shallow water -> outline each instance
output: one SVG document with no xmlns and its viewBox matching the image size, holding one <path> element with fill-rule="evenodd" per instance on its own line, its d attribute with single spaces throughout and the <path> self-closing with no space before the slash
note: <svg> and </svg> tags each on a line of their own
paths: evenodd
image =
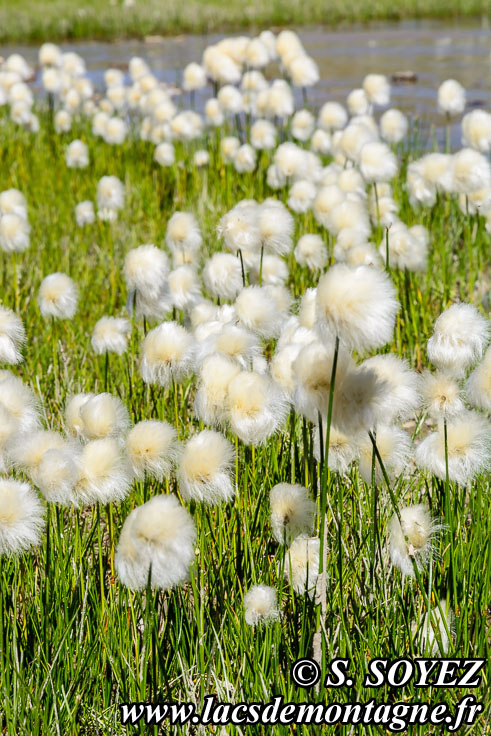
<svg viewBox="0 0 491 736">
<path fill-rule="evenodd" d="M 300 29 L 299 34 L 308 53 L 314 57 L 320 68 L 321 80 L 313 90 L 309 90 L 308 103 L 318 108 L 328 98 L 344 102 L 349 91 L 360 85 L 367 72 L 377 72 L 389 75 L 399 72 L 411 71 L 416 77 L 413 83 L 394 81 L 392 88 L 392 104 L 422 121 L 425 130 L 432 124 L 439 126 L 443 121 L 436 109 L 436 89 L 441 82 L 449 78 L 456 78 L 467 90 L 468 109 L 475 107 L 491 108 L 491 29 L 484 20 L 446 22 L 425 20 L 397 23 L 379 23 L 366 26 L 351 26 L 334 30 L 317 27 Z M 191 61 L 199 61 L 206 46 L 221 38 L 223 34 L 206 35 L 190 35 L 173 38 L 150 38 L 145 41 L 89 42 L 62 45 L 63 50 L 75 50 L 84 57 L 89 75 L 98 87 L 103 87 L 103 71 L 111 66 L 126 68 L 129 58 L 136 55 L 144 57 L 158 77 L 170 83 L 179 83 L 181 69 Z M 5 56 L 15 50 L 24 54 L 29 61 L 35 62 L 37 57 L 36 47 L 0 47 L 0 54 Z M 455 125 L 452 137 L 455 143 L 459 142 L 460 133 Z M 274 76 L 275 69 L 271 68 L 266 76 Z M 211 95 L 209 89 L 204 97 Z"/>
</svg>

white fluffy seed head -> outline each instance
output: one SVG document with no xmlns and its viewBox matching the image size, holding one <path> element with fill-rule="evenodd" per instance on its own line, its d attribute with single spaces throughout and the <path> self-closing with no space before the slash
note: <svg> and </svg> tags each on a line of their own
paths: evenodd
<svg viewBox="0 0 491 736">
<path fill-rule="evenodd" d="M 456 115 L 460 114 L 464 111 L 466 99 L 464 87 L 460 83 L 453 79 L 448 79 L 441 84 L 437 93 L 438 107 L 441 112 L 447 115 Z"/>
<path fill-rule="evenodd" d="M 8 214 L 15 214 L 26 221 L 27 221 L 27 204 L 25 196 L 17 189 L 11 188 L 0 192 L 0 216 Z"/>
<path fill-rule="evenodd" d="M 301 536 L 294 540 L 285 555 L 284 562 L 284 573 L 285 577 L 290 583 L 294 591 L 299 594 L 308 593 L 309 597 L 313 598 L 315 594 L 319 568 L 320 546 L 320 539 L 316 537 L 312 538 Z"/>
<path fill-rule="evenodd" d="M 414 576 L 414 562 L 418 570 L 422 570 L 432 554 L 432 549 L 435 535 L 442 526 L 432 520 L 431 514 L 424 505 L 415 505 L 401 509 L 400 513 L 401 521 L 394 514 L 389 523 L 389 553 L 393 565 L 399 568 L 404 575 Z"/>
<path fill-rule="evenodd" d="M 12 444 L 9 451 L 14 466 L 31 475 L 35 473 L 40 463 L 45 452 L 52 449 L 65 449 L 67 444 L 65 438 L 59 433 L 52 431 L 38 430 L 25 434 L 19 435 Z"/>
<path fill-rule="evenodd" d="M 95 215 L 93 203 L 88 200 L 87 201 L 83 201 L 77 204 L 75 208 L 75 217 L 77 225 L 80 227 L 91 224 L 95 221 Z"/>
<path fill-rule="evenodd" d="M 66 164 L 70 168 L 84 168 L 88 166 L 89 162 L 89 154 L 87 145 L 78 139 L 71 142 L 67 147 L 65 155 Z"/>
<path fill-rule="evenodd" d="M 265 287 L 255 286 L 250 286 L 242 289 L 235 302 L 237 316 L 245 327 L 265 338 L 275 337 L 279 334 L 284 317 L 282 313 L 277 311 L 274 300 Z"/>
<path fill-rule="evenodd" d="M 281 483 L 274 486 L 270 492 L 271 524 L 273 535 L 279 544 L 290 544 L 292 540 L 301 535 L 309 535 L 313 531 L 316 508 L 315 502 L 310 498 L 308 490 L 299 484 Z"/>
<path fill-rule="evenodd" d="M 409 435 L 403 430 L 394 425 L 378 424 L 376 431 L 376 442 L 378 450 L 388 476 L 392 479 L 398 477 L 405 468 L 411 453 L 411 443 Z M 360 475 L 367 484 L 371 484 L 372 470 L 373 444 L 367 434 L 362 433 L 359 443 L 359 465 Z M 375 466 L 375 477 L 376 483 L 383 484 L 384 476 L 377 458 Z"/>
<path fill-rule="evenodd" d="M 303 346 L 293 364 L 293 373 L 296 386 L 294 401 L 297 411 L 316 424 L 319 412 L 327 416 L 328 410 L 334 352 L 334 344 L 325 345 L 316 339 Z M 339 384 L 350 363 L 350 358 L 347 352 L 341 348 L 338 357 L 335 386 Z"/>
<path fill-rule="evenodd" d="M 178 211 L 173 214 L 167 223 L 166 238 L 166 242 L 172 253 L 179 249 L 191 250 L 194 252 L 198 251 L 202 243 L 202 236 L 197 221 L 192 213 Z"/>
<path fill-rule="evenodd" d="M 167 387 L 173 379 L 178 382 L 185 379 L 193 370 L 195 345 L 192 335 L 183 327 L 175 322 L 165 322 L 147 333 L 143 345 L 141 364 L 140 369 L 143 380 L 147 383 L 156 383 L 163 387 Z"/>
<path fill-rule="evenodd" d="M 97 204 L 99 210 L 106 210 L 114 211 L 122 209 L 124 204 L 124 187 L 122 182 L 115 176 L 103 176 L 99 181 L 97 187 Z"/>
<path fill-rule="evenodd" d="M 152 244 L 146 244 L 130 250 L 125 257 L 124 270 L 124 275 L 127 286 L 130 291 L 135 289 L 143 295 L 151 299 L 157 299 L 164 289 L 169 272 L 168 258 L 166 253 Z"/>
<path fill-rule="evenodd" d="M 438 368 L 457 376 L 462 376 L 475 362 L 481 358 L 489 339 L 489 322 L 477 310 L 473 305 L 464 303 L 454 304 L 442 313 L 435 322 L 433 336 L 428 340 L 427 349 L 428 357 L 432 364 Z"/>
<path fill-rule="evenodd" d="M 35 483 L 48 502 L 68 506 L 73 502 L 73 492 L 78 476 L 79 470 L 80 452 L 76 446 L 68 445 L 64 448 L 56 448 L 45 451 L 35 473 Z"/>
<path fill-rule="evenodd" d="M 3 214 L 0 219 L 0 249 L 7 253 L 22 252 L 28 248 L 30 243 L 30 225 L 24 217 L 12 211 L 11 213 Z"/>
<path fill-rule="evenodd" d="M 251 626 L 264 625 L 273 622 L 279 618 L 279 613 L 277 605 L 277 593 L 274 587 L 263 585 L 254 585 L 248 591 L 244 597 L 244 614 L 246 623 Z"/>
<path fill-rule="evenodd" d="M 447 440 L 448 474 L 450 480 L 463 485 L 472 480 L 478 473 L 487 471 L 490 467 L 490 430 L 488 420 L 476 412 L 468 411 L 463 411 L 447 422 Z M 440 426 L 437 431 L 427 436 L 416 449 L 415 459 L 418 466 L 427 470 L 442 480 L 446 480 L 445 444 L 444 427 Z"/>
<path fill-rule="evenodd" d="M 358 440 L 357 436 L 346 434 L 336 427 L 335 425 L 331 424 L 329 439 L 329 452 L 327 460 L 329 469 L 343 476 L 347 474 L 352 464 L 357 458 L 359 454 Z M 323 431 L 322 435 L 323 447 L 323 453 L 321 457 L 320 442 L 319 423 L 316 422 L 314 430 L 314 457 L 320 462 L 325 453 L 325 445 L 327 434 L 327 421 L 323 418 L 322 423 Z"/>
<path fill-rule="evenodd" d="M 366 76 L 363 81 L 363 89 L 370 103 L 377 106 L 384 106 L 390 103 L 390 83 L 386 76 L 372 73 Z"/>
<path fill-rule="evenodd" d="M 227 411 L 228 388 L 230 383 L 240 372 L 240 365 L 234 360 L 221 354 L 213 354 L 206 357 L 201 364 L 198 388 L 196 395 L 194 409 L 197 416 L 204 422 L 211 425 L 223 423 L 226 419 Z"/>
<path fill-rule="evenodd" d="M 40 544 L 42 534 L 45 525 L 43 507 L 37 495 L 28 483 L 8 478 L 0 478 L 0 555 L 15 555 Z"/>
<path fill-rule="evenodd" d="M 433 373 L 428 371 L 422 376 L 421 389 L 424 404 L 432 418 L 437 419 L 449 418 L 458 414 L 464 409 L 464 403 L 462 399 L 460 387 L 458 383 L 452 376 L 440 371 Z"/>
<path fill-rule="evenodd" d="M 44 317 L 53 317 L 61 319 L 71 319 L 75 314 L 78 302 L 78 289 L 76 285 L 70 277 L 63 273 L 58 272 L 45 277 L 41 283 L 38 296 L 41 313 Z"/>
<path fill-rule="evenodd" d="M 417 646 L 417 652 L 423 656 L 436 657 L 447 654 L 451 646 L 451 642 L 454 631 L 455 617 L 452 609 L 447 606 L 445 598 L 439 601 L 439 607 L 431 608 L 424 616 L 420 625 L 415 621 L 412 623 L 411 630 Z"/>
<path fill-rule="evenodd" d="M 36 397 L 30 388 L 22 382 L 22 380 L 8 371 L 4 370 L 0 370 L 0 404 L 5 410 L 15 423 L 16 430 L 20 433 L 27 433 L 31 432 L 38 427 L 39 419 Z"/>
<path fill-rule="evenodd" d="M 129 333 L 131 332 L 131 325 L 127 319 L 108 316 L 104 316 L 95 324 L 91 339 L 91 344 L 95 353 L 100 355 L 111 352 L 121 355 L 127 350 Z"/>
<path fill-rule="evenodd" d="M 456 192 L 468 195 L 480 190 L 491 186 L 491 165 L 486 156 L 471 148 L 463 148 L 452 156 L 451 163 L 452 187 Z"/>
<path fill-rule="evenodd" d="M 381 412 L 386 424 L 396 420 L 401 420 L 405 421 L 412 417 L 421 404 L 421 388 L 419 375 L 414 371 L 410 369 L 406 361 L 390 353 L 377 355 L 364 361 L 361 365 L 377 373 L 378 378 L 385 384 L 384 396 L 382 400 Z"/>
<path fill-rule="evenodd" d="M 283 423 L 286 417 L 287 409 L 287 403 L 282 394 L 269 376 L 254 372 L 242 371 L 229 383 L 227 400 L 228 416 L 232 430 L 245 444 L 258 445 L 263 444 Z"/>
<path fill-rule="evenodd" d="M 127 409 L 119 398 L 109 393 L 100 393 L 92 396 L 82 403 L 79 409 L 79 414 L 82 422 L 80 432 L 83 437 L 88 440 L 100 439 L 106 437 L 119 437 L 125 432 L 129 424 L 129 418 Z"/>
<path fill-rule="evenodd" d="M 391 339 L 399 305 L 396 298 L 394 286 L 387 275 L 371 267 L 365 266 L 351 268 L 343 264 L 335 264 L 321 278 L 317 287 L 316 306 L 317 326 L 324 340 L 330 341 L 337 334 L 343 344 L 359 352 L 383 346 Z"/>
<path fill-rule="evenodd" d="M 201 284 L 194 268 L 189 265 L 181 265 L 169 273 L 168 280 L 169 293 L 172 305 L 179 309 L 189 309 L 201 299 Z"/>
<path fill-rule="evenodd" d="M 115 556 L 116 570 L 122 583 L 133 590 L 143 590 L 147 584 L 150 569 L 152 587 L 168 589 L 182 583 L 188 578 L 189 570 L 194 559 L 194 550 L 196 535 L 195 525 L 191 516 L 174 495 L 159 495 L 131 512 L 124 522 Z"/>
<path fill-rule="evenodd" d="M 122 500 L 129 491 L 131 483 L 130 470 L 127 461 L 122 454 L 118 440 L 111 437 L 107 437 L 90 441 L 83 447 L 80 457 L 79 473 L 73 491 L 73 501 L 76 506 L 90 505 L 96 503 L 106 504 L 113 501 Z"/>
<path fill-rule="evenodd" d="M 484 411 L 491 412 L 491 345 L 487 349 L 483 359 L 476 367 L 469 376 L 465 385 L 465 393 L 468 401 L 473 406 Z"/>
<path fill-rule="evenodd" d="M 485 110 L 477 109 L 465 115 L 462 120 L 462 145 L 470 147 L 482 153 L 489 153 L 491 149 L 491 114 Z"/>
<path fill-rule="evenodd" d="M 385 182 L 394 178 L 398 171 L 398 163 L 395 155 L 386 143 L 377 141 L 373 141 L 365 144 L 361 149 L 359 159 L 360 170 L 364 178 L 368 182 Z"/>
<path fill-rule="evenodd" d="M 179 461 L 177 475 L 181 494 L 185 500 L 193 500 L 211 505 L 215 505 L 230 501 L 233 497 L 235 492 L 230 475 L 234 454 L 232 446 L 223 435 L 211 430 L 204 430 L 188 440 L 185 445 Z"/>
<path fill-rule="evenodd" d="M 299 265 L 306 266 L 311 269 L 323 269 L 327 262 L 327 249 L 321 236 L 316 234 L 304 234 L 298 241 L 294 253 L 295 259 Z"/>
<path fill-rule="evenodd" d="M 240 259 L 230 253 L 215 253 L 207 262 L 204 268 L 203 275 L 205 285 L 212 295 L 224 299 L 234 299 L 243 286 Z"/>
<path fill-rule="evenodd" d="M 0 363 L 16 364 L 22 361 L 22 357 L 21 350 L 26 340 L 26 333 L 21 319 L 11 310 L 0 305 Z"/>
<path fill-rule="evenodd" d="M 380 123 L 380 127 L 382 138 L 389 143 L 396 144 L 402 141 L 406 135 L 408 130 L 408 121 L 406 116 L 402 112 L 397 109 L 389 109 L 381 116 Z"/>
<path fill-rule="evenodd" d="M 125 441 L 127 456 L 135 477 L 142 479 L 146 476 L 153 478 L 161 482 L 169 474 L 171 467 L 177 456 L 176 431 L 171 425 L 166 422 L 154 420 L 145 420 L 136 424 L 128 433 Z"/>
</svg>

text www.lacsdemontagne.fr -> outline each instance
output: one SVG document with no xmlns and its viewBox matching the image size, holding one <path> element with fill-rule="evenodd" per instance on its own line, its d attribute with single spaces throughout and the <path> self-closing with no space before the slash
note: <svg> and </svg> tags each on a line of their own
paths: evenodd
<svg viewBox="0 0 491 736">
<path fill-rule="evenodd" d="M 364 703 L 337 703 L 323 704 L 310 702 L 296 703 L 285 703 L 282 697 L 278 696 L 265 703 L 230 703 L 218 701 L 215 696 L 205 696 L 202 710 L 198 711 L 193 703 L 126 703 L 120 705 L 122 725 L 136 725 L 141 721 L 148 725 L 158 725 L 166 722 L 170 725 L 233 725 L 244 726 L 257 724 L 270 725 L 309 724 L 340 724 L 381 725 L 393 732 L 401 732 L 411 725 L 440 725 L 449 732 L 455 732 L 464 725 L 472 724 L 484 708 L 473 696 L 467 695 L 452 709 L 444 703 L 432 704 L 419 702 L 391 703 L 378 703 L 372 699 Z"/>
</svg>

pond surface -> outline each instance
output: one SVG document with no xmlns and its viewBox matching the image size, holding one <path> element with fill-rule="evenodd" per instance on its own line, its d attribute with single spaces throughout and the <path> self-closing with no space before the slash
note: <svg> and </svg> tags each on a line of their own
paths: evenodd
<svg viewBox="0 0 491 736">
<path fill-rule="evenodd" d="M 439 126 L 443 121 L 436 109 L 436 88 L 447 78 L 456 78 L 467 90 L 468 109 L 475 107 L 491 108 L 491 29 L 485 19 L 449 22 L 428 20 L 343 27 L 335 30 L 318 27 L 302 28 L 298 31 L 307 52 L 314 57 L 320 68 L 321 79 L 314 89 L 309 91 L 309 104 L 317 108 L 328 99 L 344 102 L 348 93 L 354 88 L 359 87 L 366 73 L 375 72 L 391 75 L 400 72 L 412 72 L 415 76 L 415 82 L 393 81 L 391 104 L 421 120 L 426 128 L 432 124 Z M 206 46 L 222 38 L 223 34 L 189 35 L 172 38 L 153 37 L 143 41 L 133 40 L 114 42 L 86 42 L 62 45 L 63 50 L 75 50 L 84 57 L 89 75 L 98 87 L 103 88 L 103 71 L 111 66 L 125 67 L 132 56 L 141 56 L 147 60 L 156 75 L 167 82 L 180 84 L 180 71 L 191 61 L 199 61 Z M 37 47 L 0 47 L 0 54 L 5 56 L 15 50 L 24 54 L 33 64 L 37 58 Z M 454 126 L 452 139 L 458 145 L 460 136 L 458 127 Z M 267 71 L 267 76 L 275 76 L 273 68 Z M 204 95 L 211 96 L 211 89 Z"/>
</svg>

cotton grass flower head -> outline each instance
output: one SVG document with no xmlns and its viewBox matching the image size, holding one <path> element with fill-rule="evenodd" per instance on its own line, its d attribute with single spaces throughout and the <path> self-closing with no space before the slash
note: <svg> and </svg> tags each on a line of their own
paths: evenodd
<svg viewBox="0 0 491 736">
<path fill-rule="evenodd" d="M 398 164 L 397 159 L 390 149 L 387 144 L 377 141 L 373 141 L 365 144 L 360 151 L 359 162 L 360 170 L 364 178 L 368 182 L 381 182 L 388 181 L 394 178 L 398 171 Z"/>
<path fill-rule="evenodd" d="M 147 383 L 157 384 L 163 387 L 169 386 L 172 380 L 180 382 L 189 376 L 194 366 L 194 341 L 192 335 L 183 327 L 175 322 L 165 322 L 147 333 L 143 344 L 141 364 L 140 368 L 143 381 Z"/>
<path fill-rule="evenodd" d="M 292 249 L 292 238 L 294 227 L 294 221 L 292 216 L 283 204 L 272 201 L 266 201 L 259 207 L 258 214 L 258 227 L 261 244 L 265 249 L 278 255 L 285 255 Z"/>
<path fill-rule="evenodd" d="M 26 339 L 25 329 L 21 319 L 11 310 L 0 305 L 0 363 L 17 364 L 22 361 L 22 355 L 21 351 Z"/>
<path fill-rule="evenodd" d="M 234 299 L 237 295 L 243 286 L 240 260 L 235 255 L 227 253 L 215 253 L 206 263 L 203 272 L 204 283 L 209 292 L 214 296 L 223 299 Z"/>
<path fill-rule="evenodd" d="M 339 103 L 330 101 L 325 103 L 320 109 L 318 117 L 318 125 L 325 130 L 330 132 L 344 128 L 348 120 L 348 115 L 346 109 Z"/>
<path fill-rule="evenodd" d="M 67 441 L 60 433 L 49 430 L 34 429 L 32 432 L 17 435 L 9 448 L 10 458 L 14 467 L 23 471 L 34 479 L 35 475 L 43 456 L 48 450 L 55 449 L 65 449 L 67 446 Z"/>
<path fill-rule="evenodd" d="M 185 67 L 183 71 L 183 89 L 186 91 L 195 91 L 204 88 L 207 82 L 205 69 L 199 64 L 192 62 Z"/>
<path fill-rule="evenodd" d="M 438 607 L 436 606 L 430 609 L 423 617 L 421 625 L 414 621 L 411 626 L 412 634 L 415 639 L 418 653 L 425 656 L 437 657 L 448 653 L 451 647 L 454 630 L 455 617 L 452 609 L 448 607 L 445 599 L 441 599 Z"/>
<path fill-rule="evenodd" d="M 321 278 L 317 287 L 316 304 L 317 327 L 323 339 L 330 342 L 336 334 L 348 348 L 361 352 L 382 346 L 391 340 L 394 327 L 396 314 L 399 307 L 396 297 L 394 287 L 387 275 L 376 269 L 366 266 L 351 268 L 343 264 L 335 264 Z"/>
<path fill-rule="evenodd" d="M 277 605 L 277 593 L 275 588 L 260 584 L 251 587 L 244 597 L 244 615 L 246 623 L 251 626 L 266 625 L 275 621 L 279 618 L 279 613 Z"/>
<path fill-rule="evenodd" d="M 432 364 L 438 368 L 459 377 L 463 375 L 476 362 L 481 358 L 489 340 L 489 322 L 477 310 L 472 304 L 458 303 L 451 306 L 440 315 L 435 322 L 433 334 L 427 343 L 427 351 L 428 357 Z"/>
<path fill-rule="evenodd" d="M 95 324 L 91 339 L 91 344 L 95 353 L 100 355 L 112 352 L 121 355 L 127 350 L 128 344 L 128 337 L 132 327 L 127 319 L 108 316 L 104 316 Z"/>
<path fill-rule="evenodd" d="M 169 167 L 173 165 L 175 161 L 175 151 L 174 147 L 172 143 L 166 142 L 162 142 L 155 147 L 153 159 L 161 166 L 165 167 Z"/>
<path fill-rule="evenodd" d="M 414 576 L 414 565 L 421 572 L 434 552 L 435 538 L 438 533 L 443 527 L 431 517 L 430 512 L 423 504 L 404 507 L 400 512 L 400 521 L 395 513 L 389 523 L 389 536 L 388 541 L 390 557 L 393 565 L 399 568 L 404 575 Z"/>
<path fill-rule="evenodd" d="M 126 138 L 128 130 L 126 122 L 122 119 L 116 116 L 113 116 L 108 119 L 104 128 L 102 136 L 105 142 L 111 145 L 121 145 Z"/>
<path fill-rule="evenodd" d="M 313 532 L 316 509 L 316 504 L 310 497 L 307 489 L 301 485 L 286 483 L 279 483 L 272 488 L 270 492 L 271 524 L 273 535 L 279 544 L 290 544 L 292 540 L 301 535 L 309 535 Z"/>
<path fill-rule="evenodd" d="M 115 212 L 122 209 L 124 205 L 124 185 L 116 176 L 103 176 L 99 181 L 97 187 L 97 205 L 99 210 L 107 210 Z"/>
<path fill-rule="evenodd" d="M 329 437 L 329 451 L 327 457 L 327 462 L 330 470 L 344 476 L 347 474 L 352 464 L 359 456 L 358 436 L 354 435 L 350 435 L 343 432 L 331 423 Z M 321 454 L 319 425 L 317 422 L 314 429 L 314 446 L 313 450 L 315 459 L 320 462 L 325 453 L 325 447 L 322 448 L 322 456 Z M 322 433 L 323 444 L 325 444 L 327 433 L 327 421 L 323 418 L 322 423 L 323 432 Z"/>
<path fill-rule="evenodd" d="M 235 302 L 237 316 L 245 327 L 266 339 L 278 336 L 285 316 L 277 310 L 273 299 L 265 287 L 255 286 L 250 286 L 242 289 L 239 294 Z"/>
<path fill-rule="evenodd" d="M 249 173 L 255 170 L 257 161 L 257 154 L 255 148 L 248 144 L 242 144 L 237 150 L 233 159 L 234 167 L 238 173 Z"/>
<path fill-rule="evenodd" d="M 47 450 L 43 455 L 33 477 L 36 485 L 49 503 L 55 503 L 65 506 L 70 506 L 73 502 L 73 492 L 79 473 L 80 450 L 76 446 L 68 445 L 64 448 L 55 448 Z"/>
<path fill-rule="evenodd" d="M 87 145 L 80 140 L 73 140 L 67 147 L 65 155 L 66 164 L 70 168 L 84 168 L 88 166 L 89 162 L 89 154 Z"/>
<path fill-rule="evenodd" d="M 201 299 L 201 282 L 192 266 L 183 264 L 169 273 L 168 281 L 171 303 L 178 309 L 188 309 Z"/>
<path fill-rule="evenodd" d="M 198 387 L 195 400 L 194 409 L 196 416 L 206 423 L 211 425 L 223 423 L 226 419 L 227 413 L 228 388 L 230 383 L 241 371 L 240 365 L 233 360 L 223 355 L 213 354 L 206 357 L 203 361 L 200 369 Z"/>
<path fill-rule="evenodd" d="M 467 399 L 472 406 L 487 412 L 491 412 L 491 345 L 487 349 L 483 359 L 476 367 L 469 376 L 465 385 L 465 392 Z"/>
<path fill-rule="evenodd" d="M 276 143 L 277 132 L 275 126 L 269 120 L 259 119 L 252 124 L 250 131 L 250 139 L 253 147 L 258 150 L 270 150 L 275 147 Z"/>
<path fill-rule="evenodd" d="M 449 116 L 453 116 L 461 114 L 464 110 L 466 101 L 465 89 L 460 83 L 453 79 L 448 79 L 441 84 L 438 89 L 437 96 L 438 107 L 439 111 Z"/>
<path fill-rule="evenodd" d="M 377 106 L 384 106 L 390 103 L 390 93 L 391 93 L 389 81 L 385 75 L 372 73 L 366 76 L 363 81 L 363 89 L 370 103 Z"/>
<path fill-rule="evenodd" d="M 10 419 L 14 420 L 16 432 L 23 433 L 27 433 L 31 432 L 37 428 L 39 423 L 38 407 L 38 403 L 34 393 L 21 379 L 6 370 L 0 370 L 0 405 L 5 411 Z"/>
<path fill-rule="evenodd" d="M 75 219 L 78 226 L 82 227 L 86 225 L 89 225 L 95 222 L 95 215 L 93 203 L 87 200 L 81 202 L 76 205 L 75 210 Z"/>
<path fill-rule="evenodd" d="M 41 314 L 45 317 L 51 317 L 61 319 L 72 319 L 76 312 L 78 303 L 78 288 L 71 278 L 63 273 L 58 272 L 49 275 L 43 279 L 39 289 L 38 297 Z"/>
<path fill-rule="evenodd" d="M 328 411 L 334 353 L 334 343 L 324 344 L 318 340 L 314 340 L 303 346 L 293 364 L 293 372 L 296 385 L 294 400 L 296 410 L 315 424 L 318 420 L 318 413 L 327 416 Z M 338 383 L 350 364 L 350 358 L 347 352 L 341 349 L 338 356 L 336 379 Z"/>
<path fill-rule="evenodd" d="M 177 457 L 176 431 L 171 425 L 164 421 L 150 420 L 143 420 L 134 425 L 127 435 L 125 441 L 126 452 L 134 477 L 141 479 L 147 477 L 154 478 L 161 482 L 169 475 L 171 468 Z"/>
<path fill-rule="evenodd" d="M 177 475 L 180 492 L 185 500 L 193 500 L 211 505 L 215 505 L 230 501 L 233 497 L 235 492 L 230 476 L 234 455 L 233 447 L 224 436 L 212 430 L 205 430 L 190 438 L 186 443 L 179 460 Z"/>
<path fill-rule="evenodd" d="M 28 217 L 27 208 L 27 202 L 25 196 L 17 189 L 11 188 L 0 192 L 0 216 L 8 214 L 15 214 L 27 221 Z"/>
<path fill-rule="evenodd" d="M 378 424 L 376 430 L 376 444 L 386 472 L 390 479 L 398 477 L 406 467 L 411 451 L 411 443 L 409 435 L 402 429 L 394 425 Z M 360 437 L 358 445 L 360 475 L 367 484 L 371 484 L 372 474 L 372 468 L 373 446 L 368 434 L 363 433 Z M 384 476 L 378 458 L 375 459 L 375 481 L 378 485 L 384 482 Z"/>
<path fill-rule="evenodd" d="M 412 229 L 408 228 L 404 223 L 396 221 L 389 226 L 386 243 L 385 238 L 381 242 L 379 249 L 379 253 L 385 263 L 387 256 L 387 243 L 388 241 L 388 247 L 389 263 L 391 267 L 413 272 L 424 271 L 427 265 L 428 249 L 428 243 L 427 238 L 419 237 Z"/>
<path fill-rule="evenodd" d="M 472 148 L 484 154 L 491 152 L 491 114 L 485 110 L 475 109 L 465 115 L 462 120 L 462 142 L 463 146 Z"/>
<path fill-rule="evenodd" d="M 448 474 L 449 480 L 464 485 L 475 477 L 478 473 L 487 471 L 490 467 L 490 432 L 489 423 L 486 418 L 476 412 L 470 411 L 464 411 L 447 421 L 447 440 Z M 425 438 L 416 449 L 415 457 L 416 463 L 419 467 L 427 470 L 442 480 L 446 479 L 445 445 L 444 426 L 439 426 L 438 430 Z"/>
<path fill-rule="evenodd" d="M 89 440 L 100 439 L 106 437 L 119 437 L 125 432 L 129 424 L 129 418 L 127 409 L 119 398 L 109 393 L 101 393 L 89 397 L 80 407 L 79 412 L 82 424 L 81 425 L 80 433 L 85 439 Z"/>
<path fill-rule="evenodd" d="M 166 242 L 172 253 L 177 250 L 182 249 L 196 252 L 200 249 L 202 242 L 201 232 L 195 217 L 192 213 L 187 212 L 177 211 L 172 215 L 167 224 L 166 235 Z"/>
<path fill-rule="evenodd" d="M 125 257 L 124 268 L 124 276 L 127 286 L 130 291 L 136 290 L 139 294 L 147 299 L 158 299 L 165 289 L 169 271 L 168 257 L 166 253 L 152 244 L 146 244 L 130 250 Z"/>
<path fill-rule="evenodd" d="M 268 438 L 281 427 L 286 417 L 287 404 L 283 395 L 268 375 L 246 371 L 242 371 L 229 382 L 227 401 L 228 417 L 232 431 L 247 445 L 259 445 L 265 443 Z"/>
<path fill-rule="evenodd" d="M 0 555 L 16 555 L 40 544 L 45 525 L 44 516 L 44 510 L 38 496 L 28 483 L 8 478 L 0 478 Z"/>
<path fill-rule="evenodd" d="M 418 409 L 421 403 L 421 383 L 419 374 L 411 370 L 407 362 L 393 354 L 388 353 L 374 356 L 364 361 L 361 365 L 366 368 L 375 372 L 378 377 L 384 384 L 384 390 L 380 408 L 386 424 L 398 420 L 406 421 L 412 417 Z"/>
<path fill-rule="evenodd" d="M 75 506 L 85 506 L 97 503 L 105 504 L 124 499 L 129 491 L 131 483 L 131 475 L 128 463 L 122 453 L 119 441 L 112 437 L 106 437 L 99 439 L 91 440 L 82 448 L 77 481 L 73 489 L 73 502 Z"/>
<path fill-rule="evenodd" d="M 0 249 L 7 253 L 22 252 L 26 250 L 30 244 L 30 226 L 24 217 L 13 212 L 11 213 L 3 214 L 0 219 Z"/>
<path fill-rule="evenodd" d="M 474 192 L 491 186 L 491 165 L 486 156 L 471 148 L 463 148 L 452 156 L 452 184 L 455 191 L 468 195 Z"/>
<path fill-rule="evenodd" d="M 328 256 L 327 249 L 321 236 L 314 234 L 304 234 L 298 241 L 294 253 L 295 259 L 298 264 L 302 266 L 306 266 L 311 269 L 323 269 L 326 265 Z"/>
<path fill-rule="evenodd" d="M 92 393 L 79 393 L 70 397 L 66 403 L 65 410 L 65 427 L 67 432 L 75 437 L 79 437 L 83 431 L 83 422 L 80 411 L 83 406 L 94 394 Z"/>
<path fill-rule="evenodd" d="M 121 582 L 132 590 L 142 590 L 146 587 L 149 577 L 152 587 L 169 589 L 186 581 L 194 558 L 194 549 L 196 537 L 196 529 L 191 515 L 179 502 L 175 495 L 156 495 L 146 503 L 134 509 L 125 520 L 116 551 L 115 560 L 116 569 Z"/>
<path fill-rule="evenodd" d="M 317 186 L 305 178 L 304 180 L 299 180 L 293 183 L 289 191 L 288 205 L 295 213 L 304 213 L 312 209 L 317 192 Z"/>
<path fill-rule="evenodd" d="M 408 129 L 408 121 L 406 116 L 399 110 L 394 108 L 386 111 L 380 118 L 380 129 L 382 137 L 387 143 L 394 144 L 400 143 L 406 136 Z"/>
<path fill-rule="evenodd" d="M 452 376 L 440 371 L 433 373 L 427 371 L 422 377 L 421 388 L 424 404 L 432 418 L 439 420 L 457 415 L 464 409 L 464 405 L 459 384 Z"/>
<path fill-rule="evenodd" d="M 320 540 L 318 537 L 310 538 L 303 536 L 299 536 L 292 543 L 285 555 L 284 562 L 284 575 L 291 585 L 294 591 L 298 594 L 303 594 L 308 593 L 309 597 L 313 598 L 315 594 L 318 576 L 320 551 Z"/>
</svg>

